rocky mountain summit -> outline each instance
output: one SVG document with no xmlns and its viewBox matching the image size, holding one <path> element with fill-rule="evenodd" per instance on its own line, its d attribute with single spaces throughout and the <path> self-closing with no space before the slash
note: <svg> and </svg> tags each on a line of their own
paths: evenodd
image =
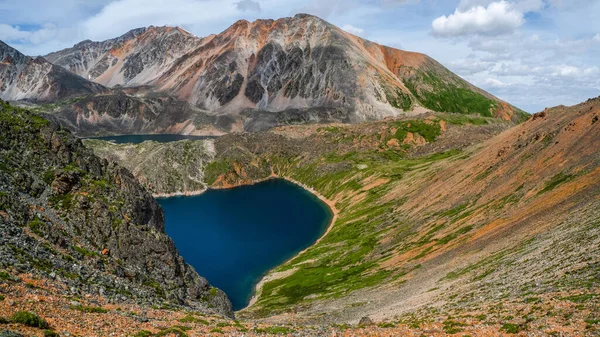
<svg viewBox="0 0 600 337">
<path fill-rule="evenodd" d="M 0 99 L 11 100 L 27 100 L 37 102 L 49 102 L 75 96 L 87 95 L 106 91 L 102 85 L 88 81 L 83 78 L 49 62 L 41 57 L 32 58 L 24 55 L 13 48 L 0 41 Z"/>
<path fill-rule="evenodd" d="M 474 114 L 519 122 L 527 118 L 524 112 L 465 81 L 428 56 L 383 46 L 353 35 L 315 16 L 300 14 L 276 20 L 238 21 L 221 33 L 200 38 L 178 27 L 151 27 L 135 29 L 117 38 L 98 42 L 86 40 L 66 49 L 33 59 L 4 44 L 0 45 L 2 60 L 0 67 L 0 98 L 44 103 L 36 108 L 56 115 L 59 123 L 82 135 L 113 133 L 154 133 L 219 134 L 238 131 L 260 131 L 283 125 L 326 123 L 353 123 L 395 116 L 419 114 L 428 111 Z"/>
<path fill-rule="evenodd" d="M 1 102 L 0 111 L 0 268 L 20 273 L 35 274 L 61 282 L 72 296 L 91 294 L 107 297 L 112 301 L 165 305 L 185 306 L 228 316 L 232 315 L 231 305 L 224 292 L 212 287 L 189 266 L 178 253 L 172 241 L 164 232 L 163 212 L 155 200 L 126 169 L 97 157 L 66 130 L 36 115 Z"/>
<path fill-rule="evenodd" d="M 184 55 L 198 46 L 201 40 L 179 28 L 149 26 L 151 27 L 134 29 L 119 37 L 100 42 L 94 42 L 89 40 L 83 41 L 70 48 L 48 54 L 44 58 L 53 63 L 81 76 L 107 86 L 112 87 L 117 85 L 130 87 L 148 84 Z"/>
</svg>

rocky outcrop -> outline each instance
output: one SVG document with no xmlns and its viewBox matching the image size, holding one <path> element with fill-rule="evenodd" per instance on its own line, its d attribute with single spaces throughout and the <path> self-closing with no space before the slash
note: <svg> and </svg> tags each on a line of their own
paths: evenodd
<svg viewBox="0 0 600 337">
<path fill-rule="evenodd" d="M 38 274 L 62 280 L 73 294 L 90 293 L 106 296 L 116 301 L 130 300 L 147 303 L 181 305 L 232 316 L 231 304 L 224 293 L 212 287 L 189 266 L 178 253 L 171 239 L 165 234 L 163 213 L 159 205 L 127 169 L 98 158 L 66 130 L 34 114 L 2 103 L 0 110 L 0 267 Z"/>
<path fill-rule="evenodd" d="M 40 102 L 54 101 L 59 99 L 102 92 L 107 90 L 101 85 L 87 80 L 47 61 L 43 57 L 32 58 L 24 55 L 0 41 L 0 98 L 7 100 L 26 100 Z"/>
<path fill-rule="evenodd" d="M 185 102 L 165 94 L 135 90 L 131 93 L 115 89 L 111 94 L 93 95 L 79 98 L 73 102 L 66 102 L 62 104 L 54 104 L 51 109 L 45 109 L 48 118 L 53 119 L 79 136 L 87 136 L 117 134 L 153 134 L 157 133 L 182 134 L 219 135 L 231 130 L 232 121 L 221 117 L 212 115 Z"/>
</svg>

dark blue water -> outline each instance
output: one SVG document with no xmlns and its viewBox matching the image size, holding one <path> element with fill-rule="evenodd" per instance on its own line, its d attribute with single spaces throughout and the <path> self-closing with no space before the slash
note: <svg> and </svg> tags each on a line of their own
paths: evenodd
<svg viewBox="0 0 600 337">
<path fill-rule="evenodd" d="M 138 144 L 148 140 L 162 143 L 171 142 L 189 139 L 193 140 L 217 138 L 213 136 L 194 136 L 171 134 L 152 134 L 150 135 L 121 135 L 113 136 L 93 137 L 89 137 L 89 139 L 98 139 L 113 142 L 119 144 L 129 143 Z"/>
<path fill-rule="evenodd" d="M 224 190 L 210 190 L 199 196 L 166 198 L 158 200 L 165 212 L 166 228 L 167 234 L 172 237 L 181 255 L 190 264 L 213 285 L 226 292 L 233 304 L 235 311 L 247 305 L 256 284 L 267 271 L 281 264 L 305 248 L 311 245 L 324 233 L 333 216 L 327 205 L 301 187 L 284 180 L 275 179 L 253 185 Z"/>
</svg>

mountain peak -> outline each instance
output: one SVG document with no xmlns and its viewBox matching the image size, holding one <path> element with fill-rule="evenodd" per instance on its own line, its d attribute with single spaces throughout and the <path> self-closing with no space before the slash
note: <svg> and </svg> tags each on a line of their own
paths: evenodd
<svg viewBox="0 0 600 337">
<path fill-rule="evenodd" d="M 88 81 L 83 78 L 49 62 L 44 58 L 39 56 L 34 58 L 25 55 L 0 40 L 0 81 L 3 85 L 0 89 L 0 99 L 11 100 L 52 101 L 68 97 L 85 95 L 105 91 L 104 87 L 98 84 Z"/>
<path fill-rule="evenodd" d="M 93 43 L 93 41 L 89 39 L 85 39 L 87 40 L 84 40 L 75 44 L 73 47 L 75 48 L 80 47 L 87 45 L 91 43 Z"/>
<path fill-rule="evenodd" d="M 298 13 L 292 18 L 296 20 L 301 19 L 311 19 L 316 20 L 325 21 L 325 20 L 317 16 L 311 14 L 305 13 Z"/>
<path fill-rule="evenodd" d="M 4 63 L 19 64 L 25 63 L 28 57 L 20 52 L 16 49 L 7 44 L 0 40 L 0 62 Z"/>
</svg>

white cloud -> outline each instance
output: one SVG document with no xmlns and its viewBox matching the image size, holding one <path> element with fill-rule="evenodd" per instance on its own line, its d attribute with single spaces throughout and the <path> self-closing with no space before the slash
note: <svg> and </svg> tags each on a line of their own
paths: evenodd
<svg viewBox="0 0 600 337">
<path fill-rule="evenodd" d="M 514 9 L 523 13 L 533 12 L 537 12 L 545 7 L 545 5 L 544 1 L 540 0 L 521 0 L 513 3 L 513 5 Z"/>
<path fill-rule="evenodd" d="M 461 0 L 459 4 L 458 5 L 457 10 L 461 12 L 465 12 L 471 9 L 478 7 L 486 7 L 490 4 L 494 2 L 496 0 Z"/>
<path fill-rule="evenodd" d="M 364 29 L 353 26 L 349 24 L 346 24 L 340 28 L 349 33 L 359 36 L 363 36 L 364 32 Z"/>
<path fill-rule="evenodd" d="M 600 42 L 600 33 L 599 33 L 595 35 L 592 39 L 594 42 Z"/>
<path fill-rule="evenodd" d="M 551 71 L 550 75 L 554 77 L 564 77 L 562 78 L 569 77 L 577 78 L 588 77 L 594 77 L 600 72 L 600 68 L 596 66 L 588 67 L 580 67 L 569 65 L 559 65 L 551 67 L 552 71 Z"/>
<path fill-rule="evenodd" d="M 241 0 L 235 4 L 238 10 L 243 11 L 249 11 L 260 12 L 261 10 L 260 4 L 256 1 L 250 0 Z"/>
<path fill-rule="evenodd" d="M 509 85 L 495 78 L 487 78 L 484 82 L 487 87 L 496 88 L 503 88 L 509 86 Z"/>
<path fill-rule="evenodd" d="M 487 7 L 479 6 L 473 7 L 465 11 L 458 9 L 452 14 L 448 16 L 441 16 L 433 21 L 432 26 L 434 35 L 442 37 L 447 37 L 474 34 L 487 35 L 499 35 L 513 32 L 517 28 L 525 22 L 523 12 L 518 11 L 509 3 L 505 1 L 491 2 Z"/>
<path fill-rule="evenodd" d="M 76 37 L 76 33 L 74 30 L 66 28 L 60 28 L 53 24 L 47 24 L 35 30 L 24 30 L 18 26 L 13 26 L 5 24 L 0 24 L 0 40 L 11 43 L 13 45 L 21 52 L 30 55 L 37 55 L 35 46 L 45 45 L 50 46 L 51 44 L 55 48 L 62 41 L 71 41 Z"/>
<path fill-rule="evenodd" d="M 488 71 L 492 74 L 499 76 L 525 77 L 536 76 L 543 74 L 547 70 L 541 66 L 532 66 L 528 64 L 524 64 L 520 62 L 508 61 L 504 61 L 496 64 L 495 68 Z"/>
<path fill-rule="evenodd" d="M 158 0 L 118 0 L 107 5 L 97 14 L 86 20 L 83 24 L 83 30 L 86 36 L 91 39 L 101 40 L 118 36 L 134 28 L 152 25 L 160 26 L 164 25 L 181 26 L 208 25 L 229 21 L 230 25 L 243 13 L 235 3 L 229 1 L 213 0 L 172 0 L 168 1 Z"/>
<path fill-rule="evenodd" d="M 518 11 L 523 13 L 527 12 L 531 12 L 538 11 L 545 7 L 545 4 L 543 0 L 512 0 L 510 2 L 513 8 Z M 461 0 L 457 8 L 460 12 L 464 12 L 476 7 L 486 7 L 495 2 L 497 2 L 500 0 Z"/>
<path fill-rule="evenodd" d="M 17 26 L 12 26 L 4 24 L 0 24 L 0 40 L 8 41 L 21 40 L 28 40 L 29 37 L 31 32 L 23 31 Z"/>
</svg>

